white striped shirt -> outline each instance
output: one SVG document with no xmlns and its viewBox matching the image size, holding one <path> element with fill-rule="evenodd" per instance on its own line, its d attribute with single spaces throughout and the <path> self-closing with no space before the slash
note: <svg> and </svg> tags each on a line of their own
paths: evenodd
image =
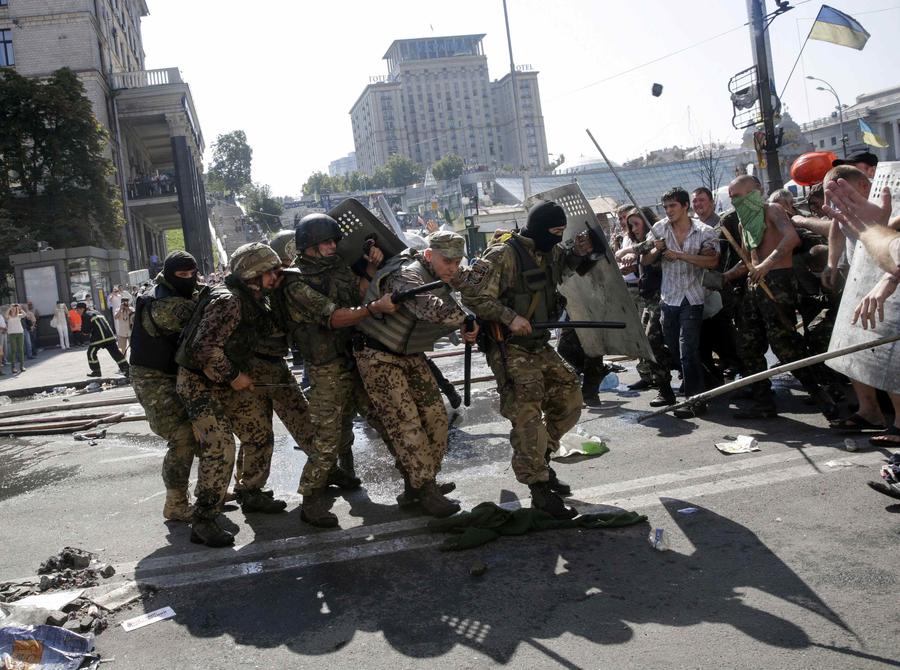
<svg viewBox="0 0 900 670">
<path fill-rule="evenodd" d="M 702 285 L 703 269 L 695 265 L 682 260 L 670 261 L 663 259 L 661 297 L 662 302 L 671 306 L 679 306 L 686 297 L 690 305 L 703 305 L 706 292 Z M 666 218 L 654 225 L 648 235 L 648 239 L 661 239 L 665 241 L 667 250 L 678 251 L 691 255 L 699 255 L 704 251 L 711 250 L 718 253 L 718 236 L 714 229 L 696 219 L 691 219 L 692 226 L 682 245 L 678 243 L 674 230 Z"/>
</svg>

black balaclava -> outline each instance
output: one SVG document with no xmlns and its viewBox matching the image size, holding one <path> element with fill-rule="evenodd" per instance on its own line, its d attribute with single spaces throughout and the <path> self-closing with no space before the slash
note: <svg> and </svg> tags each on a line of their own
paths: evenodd
<svg viewBox="0 0 900 670">
<path fill-rule="evenodd" d="M 175 272 L 184 271 L 197 271 L 197 262 L 192 255 L 184 251 L 177 250 L 170 253 L 165 259 L 163 269 L 163 276 L 168 283 L 175 289 L 178 294 L 186 298 L 190 298 L 197 286 L 198 281 L 196 273 L 189 279 L 179 277 L 175 275 Z"/>
<path fill-rule="evenodd" d="M 551 251 L 555 245 L 561 241 L 562 237 L 549 233 L 550 229 L 566 225 L 566 214 L 562 207 L 552 201 L 545 201 L 537 204 L 529 210 L 525 226 L 521 230 L 521 235 L 534 241 L 537 250 L 544 253 Z"/>
</svg>

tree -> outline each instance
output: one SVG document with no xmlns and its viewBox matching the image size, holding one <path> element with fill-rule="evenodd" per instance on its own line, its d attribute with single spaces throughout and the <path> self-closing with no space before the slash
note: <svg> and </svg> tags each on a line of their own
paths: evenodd
<svg viewBox="0 0 900 670">
<path fill-rule="evenodd" d="M 721 148 L 711 142 L 709 144 L 701 146 L 699 152 L 698 175 L 701 185 L 707 188 L 714 194 L 721 184 L 722 172 L 720 165 L 721 161 Z"/>
<path fill-rule="evenodd" d="M 384 167 L 387 171 L 389 180 L 385 187 L 401 187 L 410 185 L 422 180 L 424 173 L 420 166 L 407 157 L 397 154 L 392 154 L 388 159 Z"/>
<path fill-rule="evenodd" d="M 252 150 L 248 144 L 245 132 L 241 130 L 236 130 L 229 133 L 219 135 L 213 145 L 213 160 L 209 170 L 210 186 L 224 186 L 224 191 L 235 193 L 252 183 L 251 176 Z"/>
<path fill-rule="evenodd" d="M 247 211 L 248 218 L 262 230 L 272 232 L 280 230 L 281 226 L 280 216 L 284 210 L 282 205 L 272 196 L 270 187 L 266 185 L 251 184 L 244 189 L 243 193 L 245 197 L 244 205 Z"/>
<path fill-rule="evenodd" d="M 455 154 L 447 154 L 442 157 L 432 165 L 432 172 L 436 180 L 444 181 L 458 178 L 463 172 L 465 168 L 465 162 L 463 158 Z"/>
<path fill-rule="evenodd" d="M 564 154 L 560 153 L 557 157 L 557 159 L 550 163 L 547 170 L 552 171 L 559 167 L 564 163 L 566 159 Z"/>
<path fill-rule="evenodd" d="M 0 247 L 5 251 L 0 260 L 0 283 L 9 270 L 7 253 L 34 250 L 37 240 L 58 248 L 88 245 L 111 247 L 120 247 L 124 216 L 118 191 L 111 180 L 114 168 L 106 155 L 107 133 L 97 121 L 80 80 L 72 70 L 63 67 L 44 80 L 24 78 L 11 69 L 0 70 L 0 165 Z"/>
<path fill-rule="evenodd" d="M 318 171 L 311 174 L 302 187 L 302 191 L 304 195 L 313 195 L 317 193 L 330 193 L 334 191 L 333 187 L 332 178 L 323 172 Z"/>
</svg>

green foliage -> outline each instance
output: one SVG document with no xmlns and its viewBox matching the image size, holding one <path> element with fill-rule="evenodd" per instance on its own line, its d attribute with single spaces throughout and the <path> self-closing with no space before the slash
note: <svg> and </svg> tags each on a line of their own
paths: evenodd
<svg viewBox="0 0 900 670">
<path fill-rule="evenodd" d="M 432 172 L 436 180 L 444 181 L 458 178 L 463 172 L 465 168 L 465 162 L 463 158 L 455 154 L 446 154 L 432 165 Z"/>
<path fill-rule="evenodd" d="M 219 192 L 213 186 L 222 188 L 222 192 L 236 193 L 252 184 L 251 176 L 252 150 L 248 144 L 245 132 L 241 130 L 236 130 L 229 133 L 219 135 L 213 145 L 213 157 L 209 172 L 210 191 Z"/>
<path fill-rule="evenodd" d="M 353 172 L 346 175 L 330 176 L 320 171 L 312 173 L 301 188 L 304 195 L 325 194 L 399 187 L 407 186 L 422 180 L 424 174 L 420 166 L 405 157 L 396 154 L 391 156 L 385 165 L 377 168 L 371 176 L 358 172 Z"/>
<path fill-rule="evenodd" d="M 44 80 L 24 78 L 11 69 L 0 69 L 0 177 L 0 247 L 5 251 L 0 260 L 0 282 L 8 270 L 8 253 L 34 250 L 39 239 L 56 248 L 90 245 L 109 247 L 120 247 L 124 217 L 118 190 L 112 181 L 113 167 L 105 153 L 108 136 L 97 121 L 80 80 L 72 70 L 63 67 Z"/>
<path fill-rule="evenodd" d="M 244 188 L 243 193 L 245 197 L 244 204 L 247 211 L 248 218 L 259 226 L 261 230 L 273 232 L 281 229 L 280 215 L 284 212 L 283 206 L 276 198 L 272 196 L 270 186 L 252 184 Z"/>
</svg>

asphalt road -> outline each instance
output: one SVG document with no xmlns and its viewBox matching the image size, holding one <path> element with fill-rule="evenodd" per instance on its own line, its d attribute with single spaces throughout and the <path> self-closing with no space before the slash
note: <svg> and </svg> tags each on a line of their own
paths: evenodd
<svg viewBox="0 0 900 670">
<path fill-rule="evenodd" d="M 336 499 L 341 531 L 312 530 L 298 519 L 296 484 L 304 460 L 279 422 L 271 487 L 290 502 L 286 513 L 275 516 L 226 514 L 239 542 L 234 549 L 209 550 L 189 543 L 187 526 L 161 523 L 162 489 L 159 473 L 165 445 L 140 422 L 118 425 L 94 445 L 64 436 L 0 439 L 0 580 L 32 576 L 41 560 L 69 545 L 90 549 L 119 568 L 111 583 L 130 578 L 159 588 L 154 596 L 118 611 L 96 645 L 112 668 L 272 668 L 312 666 L 386 668 L 509 666 L 527 668 L 900 668 L 900 607 L 897 550 L 900 539 L 900 506 L 867 488 L 885 454 L 874 449 L 849 453 L 787 378 L 776 385 L 786 413 L 776 421 L 736 423 L 722 401 L 702 420 L 682 421 L 667 416 L 636 424 L 652 395 L 617 391 L 603 394 L 604 408 L 584 411 L 577 431 L 601 437 L 611 449 L 605 456 L 555 467 L 575 490 L 572 500 L 583 511 L 618 507 L 646 513 L 649 522 L 628 528 L 548 531 L 500 540 L 462 553 L 440 551 L 443 536 L 427 531 L 424 518 L 397 508 L 393 498 L 402 487 L 382 444 L 361 424 L 357 424 L 357 466 L 366 488 Z M 483 501 L 528 505 L 526 488 L 516 483 L 509 466 L 508 426 L 497 413 L 497 396 L 487 383 L 477 388 L 474 405 L 455 421 L 442 478 L 455 480 L 465 509 Z M 726 457 L 713 444 L 737 434 L 756 435 L 762 451 Z M 127 633 L 116 623 L 170 605 L 176 617 Z M 659 553 L 646 540 L 653 528 L 664 528 L 671 550 Z M 460 359 L 441 359 L 451 378 L 459 376 Z M 483 577 L 469 574 L 481 562 L 488 568 Z M 633 368 L 621 381 L 634 381 Z"/>
</svg>

